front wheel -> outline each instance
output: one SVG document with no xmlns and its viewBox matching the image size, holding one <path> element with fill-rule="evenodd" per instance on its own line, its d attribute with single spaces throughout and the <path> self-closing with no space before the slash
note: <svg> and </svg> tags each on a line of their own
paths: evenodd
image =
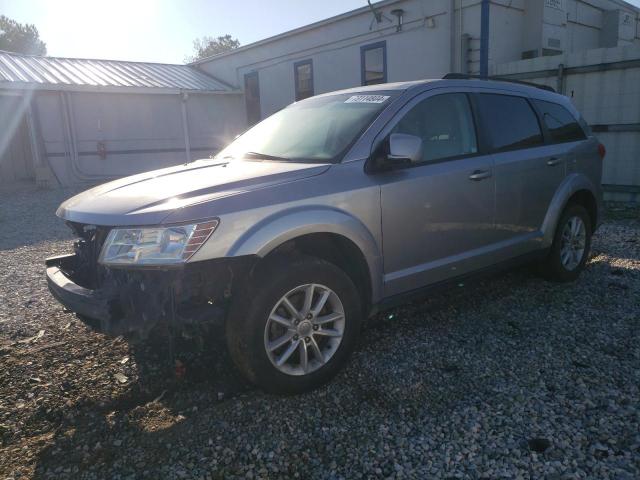
<svg viewBox="0 0 640 480">
<path fill-rule="evenodd" d="M 293 258 L 280 258 L 262 266 L 244 291 L 235 298 L 227 322 L 227 342 L 232 359 L 243 375 L 249 380 L 267 391 L 287 394 L 304 392 L 318 387 L 333 377 L 344 364 L 355 345 L 359 331 L 361 314 L 361 304 L 357 289 L 349 277 L 334 265 L 318 258 L 300 256 Z"/>
<path fill-rule="evenodd" d="M 565 209 L 558 223 L 549 255 L 541 266 L 541 272 L 547 279 L 555 281 L 566 282 L 575 280 L 584 268 L 589 256 L 592 232 L 591 220 L 587 211 L 582 205 L 572 204 Z"/>
</svg>

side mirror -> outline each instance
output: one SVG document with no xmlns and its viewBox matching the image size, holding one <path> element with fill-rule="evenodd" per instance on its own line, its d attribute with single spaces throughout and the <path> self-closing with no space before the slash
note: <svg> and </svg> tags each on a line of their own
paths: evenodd
<svg viewBox="0 0 640 480">
<path fill-rule="evenodd" d="M 423 150 L 422 140 L 420 137 L 408 134 L 394 133 L 389 136 L 389 152 L 387 156 L 387 164 L 391 166 L 399 165 L 399 166 L 421 161 L 422 160 Z"/>
</svg>

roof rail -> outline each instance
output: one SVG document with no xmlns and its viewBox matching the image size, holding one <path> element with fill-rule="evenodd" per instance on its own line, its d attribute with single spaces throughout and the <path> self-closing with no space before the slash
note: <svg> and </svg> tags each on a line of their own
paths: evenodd
<svg viewBox="0 0 640 480">
<path fill-rule="evenodd" d="M 542 85 L 530 82 L 499 77 L 500 76 L 492 76 L 482 77 L 477 75 L 473 75 L 458 73 L 448 73 L 442 79 L 469 79 L 486 80 L 506 82 L 511 83 L 524 85 L 537 88 L 555 93 L 557 91 L 552 87 L 546 85 Z"/>
</svg>

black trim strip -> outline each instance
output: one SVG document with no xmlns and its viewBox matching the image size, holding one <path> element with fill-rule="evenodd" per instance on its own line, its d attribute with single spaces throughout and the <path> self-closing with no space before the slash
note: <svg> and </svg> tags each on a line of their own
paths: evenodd
<svg viewBox="0 0 640 480">
<path fill-rule="evenodd" d="M 605 192 L 620 193 L 629 193 L 636 194 L 640 193 L 640 185 L 624 185 L 606 184 L 602 184 L 602 187 Z"/>
<path fill-rule="evenodd" d="M 564 66 L 563 72 L 567 75 L 599 72 L 613 70 L 635 68 L 640 68 L 640 60 L 629 60 L 625 61 L 603 63 L 592 65 L 569 67 Z M 544 77 L 555 77 L 558 73 L 558 68 L 542 70 L 510 74 L 496 75 L 496 79 L 502 78 L 509 79 L 532 79 Z"/>
<path fill-rule="evenodd" d="M 594 132 L 640 132 L 640 123 L 631 123 L 629 124 L 602 124 L 590 125 L 591 130 Z"/>
</svg>

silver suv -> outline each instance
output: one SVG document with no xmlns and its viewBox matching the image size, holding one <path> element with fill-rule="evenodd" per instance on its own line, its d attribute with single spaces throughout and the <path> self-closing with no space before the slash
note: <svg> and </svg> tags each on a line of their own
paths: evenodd
<svg viewBox="0 0 640 480">
<path fill-rule="evenodd" d="M 575 280 L 587 261 L 591 237 L 600 219 L 603 148 L 567 98 L 546 89 L 509 82 L 472 79 L 447 79 L 379 85 L 324 94 L 293 104 L 252 127 L 213 158 L 120 179 L 89 190 L 64 202 L 57 211 L 79 237 L 72 255 L 47 259 L 47 282 L 54 297 L 89 324 L 108 334 L 144 338 L 156 327 L 197 333 L 218 322 L 224 322 L 227 346 L 236 365 L 246 378 L 268 391 L 294 393 L 312 389 L 333 377 L 354 349 L 362 321 L 381 310 L 434 287 L 450 285 L 465 276 L 531 260 L 547 278 L 559 281 Z"/>
</svg>

